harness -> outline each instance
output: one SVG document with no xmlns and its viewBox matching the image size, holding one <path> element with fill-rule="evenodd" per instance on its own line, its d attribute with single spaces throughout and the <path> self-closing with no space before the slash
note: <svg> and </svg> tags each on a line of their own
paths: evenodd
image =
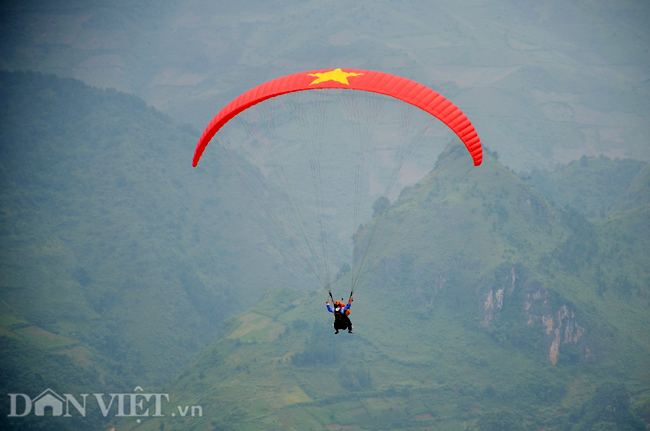
<svg viewBox="0 0 650 431">
<path fill-rule="evenodd" d="M 343 307 L 339 306 L 334 309 L 334 314 L 335 320 L 334 325 L 336 329 L 348 329 L 351 324 L 349 318 L 347 318 L 347 314 L 342 313 L 341 311 Z M 349 308 L 348 310 L 345 311 L 349 311 Z"/>
</svg>

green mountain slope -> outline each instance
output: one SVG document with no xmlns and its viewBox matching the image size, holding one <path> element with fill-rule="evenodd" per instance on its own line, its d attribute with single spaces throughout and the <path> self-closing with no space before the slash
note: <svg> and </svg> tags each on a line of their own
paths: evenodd
<svg viewBox="0 0 650 431">
<path fill-rule="evenodd" d="M 136 97 L 111 90 L 92 89 L 77 81 L 37 73 L 0 73 L 0 293 L 3 336 L 28 350 L 16 349 L 3 365 L 36 348 L 45 356 L 53 352 L 67 355 L 74 363 L 94 371 L 99 386 L 116 387 L 161 383 L 188 363 L 200 349 L 213 340 L 224 319 L 255 304 L 267 287 L 288 285 L 300 287 L 305 275 L 304 268 L 276 250 L 285 244 L 265 223 L 260 209 L 238 183 L 191 169 L 191 157 L 197 134 L 189 128 L 180 127 Z M 2 385 L 8 391 L 26 391 L 21 387 L 30 378 L 8 379 Z M 65 387 L 65 380 L 51 375 L 47 384 Z"/>
<path fill-rule="evenodd" d="M 616 203 L 615 209 L 620 210 L 624 210 L 631 209 L 645 205 L 650 204 L 650 195 L 646 192 L 650 187 L 650 165 L 645 165 L 635 177 L 629 187 L 624 194 L 622 194 Z"/>
<path fill-rule="evenodd" d="M 578 161 L 574 161 L 565 166 L 558 164 L 555 170 L 536 169 L 527 174 L 523 174 L 529 183 L 552 199 L 556 205 L 563 208 L 568 205 L 579 211 L 590 220 L 598 220 L 612 214 L 620 204 L 621 197 L 627 191 L 637 174 L 647 163 L 642 161 L 630 159 L 612 160 L 603 155 L 598 158 L 584 156 Z"/>
<path fill-rule="evenodd" d="M 331 316 L 325 309 L 325 292 L 305 294 L 287 290 L 271 290 L 252 310 L 229 320 L 222 334 L 185 372 L 162 389 L 171 396 L 164 418 L 145 418 L 141 425 L 129 419 L 118 422 L 118 429 L 234 430 L 453 429 L 588 429 L 592 426 L 639 426 L 638 419 L 626 414 L 631 408 L 625 387 L 605 385 L 608 380 L 625 384 L 635 398 L 650 388 L 648 334 L 650 329 L 647 244 L 640 239 L 650 226 L 645 207 L 620 213 L 594 226 L 576 211 L 554 209 L 549 200 L 487 154 L 484 165 L 470 171 L 458 163 L 443 172 L 432 172 L 431 184 L 407 224 L 414 231 L 383 257 L 356 294 L 351 317 L 356 333 L 332 335 Z M 409 200 L 417 198 L 419 189 L 412 187 L 387 210 L 385 224 L 398 223 Z M 617 397 L 622 400 L 616 422 L 597 407 Z M 202 416 L 181 415 L 176 406 L 202 406 Z M 370 221 L 359 234 L 368 240 L 374 221 Z M 441 160 L 455 156 L 458 145 L 449 147 Z M 333 289 L 344 293 L 348 285 L 344 277 Z M 638 241 L 628 242 L 625 236 L 639 235 Z M 632 411 L 643 412 L 642 400 Z"/>
</svg>

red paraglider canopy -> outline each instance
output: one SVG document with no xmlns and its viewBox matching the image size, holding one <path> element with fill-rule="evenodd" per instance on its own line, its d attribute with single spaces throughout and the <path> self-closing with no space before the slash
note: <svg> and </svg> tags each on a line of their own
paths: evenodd
<svg viewBox="0 0 650 431">
<path fill-rule="evenodd" d="M 215 116 L 206 128 L 198 142 L 193 159 L 193 166 L 196 167 L 208 143 L 221 128 L 236 115 L 254 105 L 270 98 L 293 92 L 315 89 L 346 89 L 367 91 L 393 97 L 415 106 L 433 115 L 454 131 L 468 149 L 476 167 L 482 163 L 482 151 L 479 137 L 468 118 L 457 107 L 444 97 L 427 87 L 411 80 L 382 72 L 354 69 L 324 69 L 315 71 L 303 72 L 271 80 L 246 92 L 232 101 Z"/>
</svg>

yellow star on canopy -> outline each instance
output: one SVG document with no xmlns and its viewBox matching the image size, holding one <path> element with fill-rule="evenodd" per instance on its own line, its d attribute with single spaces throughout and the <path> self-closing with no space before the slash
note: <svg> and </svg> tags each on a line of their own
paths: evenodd
<svg viewBox="0 0 650 431">
<path fill-rule="evenodd" d="M 318 78 L 309 84 L 311 85 L 316 84 L 322 82 L 331 81 L 335 81 L 344 84 L 349 85 L 347 78 L 353 76 L 363 75 L 363 73 L 346 73 L 339 68 L 332 71 L 321 73 L 309 74 L 307 75 L 316 77 Z"/>
</svg>

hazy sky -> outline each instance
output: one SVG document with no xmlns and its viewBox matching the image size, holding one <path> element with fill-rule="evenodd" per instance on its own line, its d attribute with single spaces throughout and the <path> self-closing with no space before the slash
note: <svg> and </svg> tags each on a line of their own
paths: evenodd
<svg viewBox="0 0 650 431">
<path fill-rule="evenodd" d="M 650 159 L 650 104 L 649 3 L 642 1 L 565 1 L 537 2 L 482 0 L 451 2 L 411 1 L 236 1 L 187 0 L 174 2 L 138 1 L 58 1 L 11 2 L 1 5 L 0 67 L 4 69 L 33 69 L 78 78 L 91 85 L 130 91 L 179 121 L 190 123 L 200 130 L 232 98 L 268 79 L 300 71 L 334 67 L 375 69 L 404 76 L 431 87 L 456 103 L 471 118 L 484 144 L 499 151 L 504 163 L 518 170 L 579 158 L 582 154 Z"/>
</svg>

